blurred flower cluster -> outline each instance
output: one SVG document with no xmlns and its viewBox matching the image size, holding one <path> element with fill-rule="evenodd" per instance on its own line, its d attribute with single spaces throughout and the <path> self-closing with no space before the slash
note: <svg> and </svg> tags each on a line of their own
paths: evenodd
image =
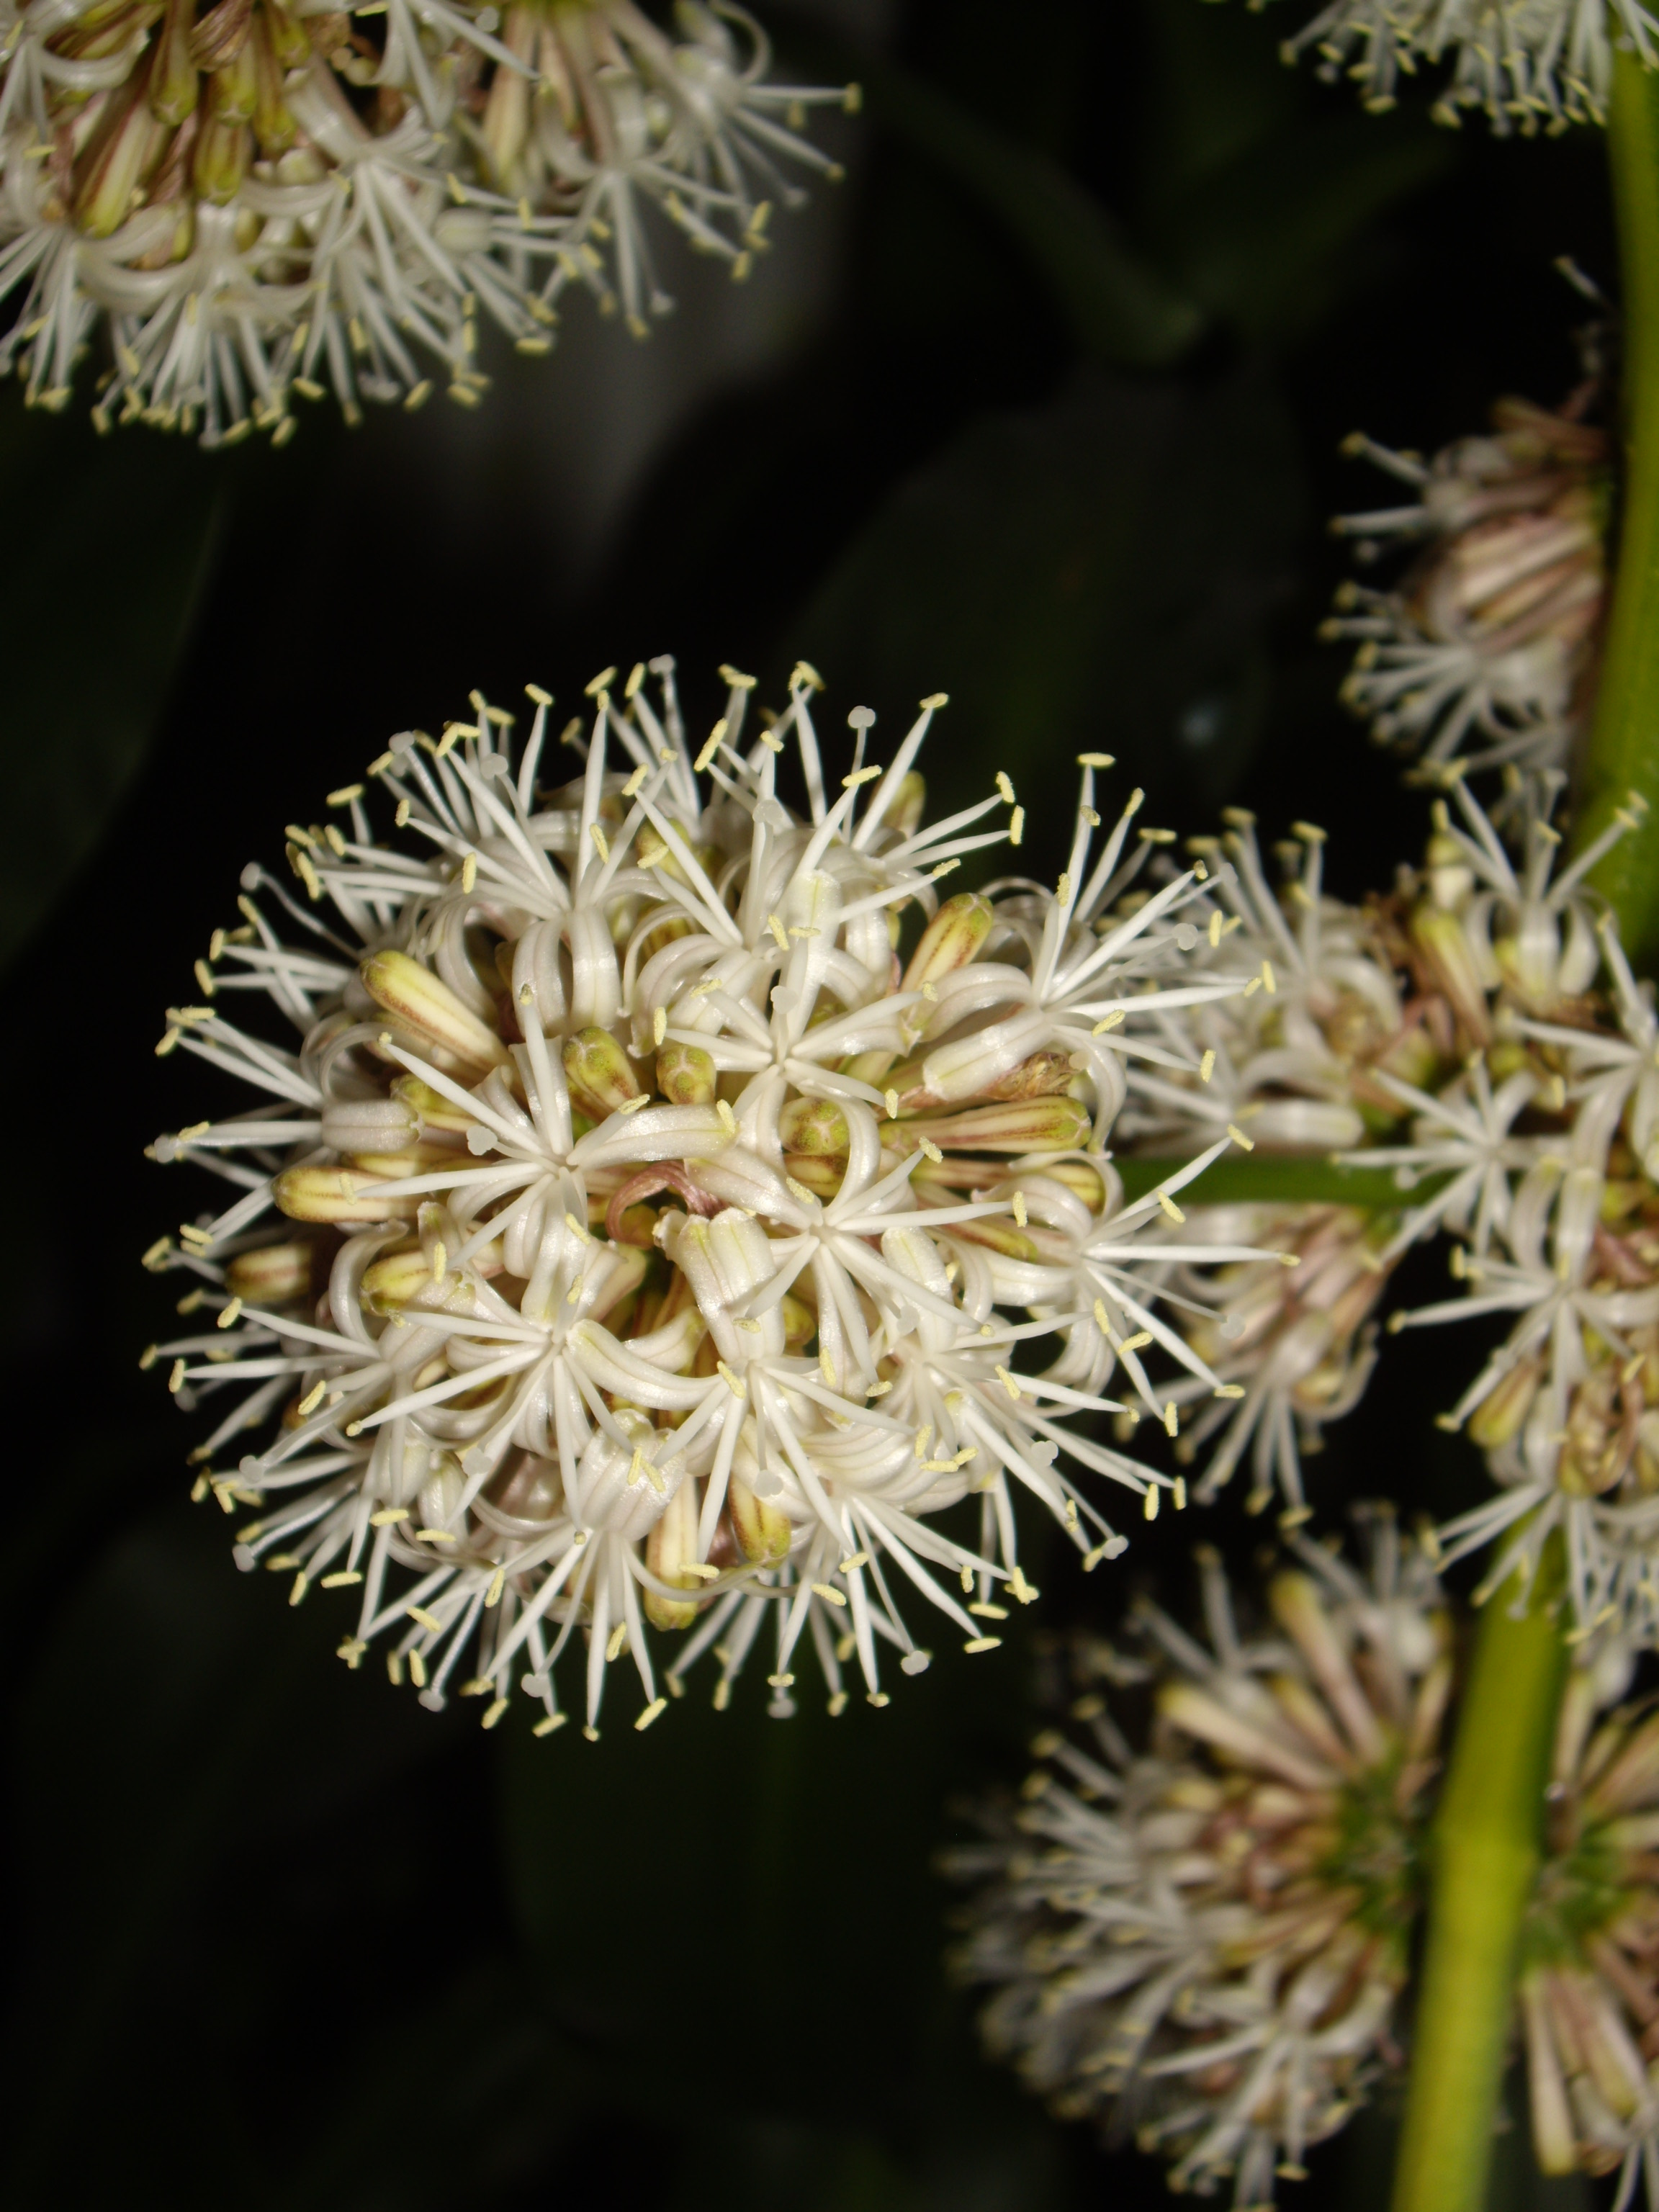
<svg viewBox="0 0 1659 2212">
<path fill-rule="evenodd" d="M 1455 125 L 1468 111 L 1482 112 L 1499 134 L 1559 131 L 1572 122 L 1605 122 L 1616 45 L 1631 46 L 1650 67 L 1659 58 L 1659 20 L 1636 0 L 1333 0 L 1285 45 L 1287 60 L 1311 52 L 1324 78 L 1349 77 L 1358 84 L 1366 107 L 1378 112 L 1394 106 L 1401 87 L 1422 65 L 1446 70 L 1433 110 L 1436 121 Z"/>
<path fill-rule="evenodd" d="M 238 1556 L 357 1596 L 350 1664 L 380 1637 L 433 1705 L 457 1681 L 498 1720 L 517 1676 L 558 1725 L 554 1666 L 573 1638 L 586 1651 L 586 1722 L 596 1729 L 607 1665 L 629 1654 L 653 1719 L 664 1705 L 647 1630 L 690 1631 L 666 1684 L 712 1646 L 720 1702 L 763 1635 L 775 1712 L 791 1711 L 798 1650 L 810 1640 L 836 1711 L 848 1668 L 881 1704 L 880 1646 L 912 1674 L 927 1664 L 898 1603 L 908 1589 L 984 1651 L 1008 1607 L 1036 1595 L 1018 1565 L 1014 1492 L 1038 1499 L 1091 1565 L 1126 1540 L 1085 1491 L 1102 1477 L 1148 1516 L 1184 1488 L 1073 1425 L 1074 1416 L 1128 1411 L 1112 1378 L 1174 1434 L 1179 1406 L 1142 1361 L 1154 1341 L 1180 1365 L 1183 1389 L 1238 1395 L 1158 1310 L 1165 1276 L 1262 1259 L 1249 1244 L 1176 1243 L 1177 1188 L 1235 1140 L 1229 1133 L 1131 1206 L 1103 1146 L 1136 1064 L 1200 1080 L 1180 1020 L 1244 979 L 1193 963 L 1210 899 L 1203 860 L 1149 893 L 1144 878 L 1170 833 L 1135 828 L 1139 793 L 1098 847 L 1090 756 L 1070 865 L 1054 890 L 1018 876 L 940 902 L 935 885 L 975 849 L 1020 843 L 1024 818 L 1011 786 L 928 828 L 915 759 L 941 699 L 930 699 L 885 768 L 867 760 L 872 712 L 855 708 L 849 772 L 828 779 L 811 712 L 815 672 L 798 667 L 786 710 L 745 738 L 751 679 L 729 670 L 726 711 L 693 750 L 667 659 L 598 678 L 561 740 L 586 758 L 580 779 L 548 787 L 548 695 L 515 760 L 511 715 L 475 696 L 473 721 L 399 736 L 317 825 L 289 828 L 294 890 L 248 869 L 240 927 L 218 933 L 162 1041 L 264 1094 L 260 1106 L 161 1138 L 154 1156 L 213 1168 L 236 1195 L 148 1255 L 199 1279 L 179 1305 L 204 1330 L 155 1348 L 181 1401 L 234 1400 L 198 1453 L 198 1493 L 257 1510 Z M 287 1044 L 229 1018 L 248 997 L 289 1025 Z M 794 747 L 806 813 L 778 798 L 779 757 Z M 376 841 L 371 797 L 420 849 Z M 273 1421 L 274 1437 L 221 1467 L 225 1448 Z M 971 1498 L 969 1523 L 947 1534 L 936 1516 Z M 897 950 L 907 909 L 920 927 L 907 959 Z"/>
<path fill-rule="evenodd" d="M 1276 2177 L 1300 2177 L 1305 2151 L 1340 2128 L 1383 2068 L 1399 2062 L 1395 2023 L 1421 1893 L 1419 1857 L 1453 1672 L 1447 1623 L 1431 1569 L 1383 1513 L 1372 1516 L 1367 1573 L 1303 1538 L 1267 1590 L 1273 1632 L 1242 1638 L 1219 1560 L 1202 1554 L 1207 1649 L 1155 1607 L 1138 1616 L 1141 1656 L 1086 1638 L 1075 1646 L 1074 1729 L 1046 1733 L 1017 1814 L 991 1806 L 981 1816 L 988 1839 L 950 1852 L 946 1871 L 978 1885 L 956 1962 L 963 1978 L 994 1990 L 981 2019 L 988 2044 L 1066 2118 L 1090 2118 L 1172 2160 L 1171 2186 L 1208 2195 L 1229 2175 L 1239 2208 L 1271 2203 Z M 1109 1710 L 1107 1689 L 1143 1704 L 1150 1684 L 1152 1720 L 1146 1748 L 1135 1750 Z"/>
<path fill-rule="evenodd" d="M 1154 1606 L 1139 1608 L 1133 1650 L 1088 1636 L 1072 1641 L 1070 1727 L 1043 1733 L 1018 1809 L 990 1798 L 974 1809 L 983 1838 L 948 1850 L 944 1870 L 974 1888 L 955 1962 L 963 1979 L 991 1988 L 981 2020 L 986 2042 L 1064 2118 L 1086 2118 L 1170 2160 L 1171 2186 L 1207 2195 L 1230 2176 L 1237 2208 L 1271 2203 L 1276 2179 L 1301 2178 L 1305 2149 L 1339 2130 L 1382 2074 L 1401 2064 L 1400 2003 L 1425 1891 L 1424 1844 L 1441 1774 L 1445 1718 L 1457 1686 L 1457 1638 L 1425 1553 L 1400 1539 L 1387 1508 L 1361 1511 L 1370 1558 L 1362 1576 L 1333 1549 L 1291 1536 L 1294 1556 L 1268 1582 L 1269 1632 L 1242 1636 L 1219 1559 L 1200 1552 L 1206 1646 Z M 1659 2203 L 1659 1725 L 1650 1699 L 1627 1703 L 1632 1653 L 1616 1640 L 1571 1673 L 1559 1724 L 1546 1837 L 1523 1929 L 1521 2004 L 1534 2148 L 1544 2173 L 1619 2173 L 1621 2209 L 1642 2181 L 1649 2203 Z M 1146 1748 L 1137 1750 L 1109 1707 L 1150 1713 Z"/>
<path fill-rule="evenodd" d="M 525 352 L 550 348 L 562 293 L 575 283 L 640 334 L 672 302 L 653 274 L 646 208 L 743 276 L 763 246 L 771 208 L 801 197 L 779 166 L 835 170 L 802 135 L 810 107 L 854 95 L 771 84 L 766 36 L 741 8 L 681 0 L 675 40 L 627 0 L 535 0 L 507 14 L 464 0 L 372 0 L 349 10 L 268 0 L 81 0 L 0 3 L 0 293 L 15 309 L 0 347 L 0 372 L 16 370 L 33 404 L 64 407 L 86 353 L 97 347 L 95 422 L 139 419 L 218 443 L 262 427 L 281 441 L 294 430 L 293 399 L 334 393 L 349 420 L 365 399 L 419 405 L 441 376 L 453 398 L 473 405 L 489 381 L 477 367 L 479 307 Z"/>
</svg>

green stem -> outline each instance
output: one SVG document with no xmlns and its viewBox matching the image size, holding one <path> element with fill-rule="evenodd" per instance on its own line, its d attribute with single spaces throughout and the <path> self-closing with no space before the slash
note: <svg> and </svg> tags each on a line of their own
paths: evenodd
<svg viewBox="0 0 1659 2212">
<path fill-rule="evenodd" d="M 1592 879 L 1618 912 L 1623 940 L 1639 973 L 1659 956 L 1659 72 L 1645 70 L 1633 54 L 1616 52 L 1607 137 L 1621 268 L 1624 347 L 1620 424 L 1625 447 L 1617 570 L 1593 725 L 1580 771 L 1579 843 L 1598 835 L 1632 790 L 1653 807 L 1644 832 L 1629 836 L 1601 862 Z"/>
<path fill-rule="evenodd" d="M 1392 2212 L 1482 2212 L 1506 2052 L 1522 1923 L 1539 1865 L 1545 1790 L 1568 1653 L 1557 1621 L 1553 1543 L 1530 1606 L 1516 1617 L 1510 1589 L 1493 1595 L 1482 1611 L 1447 1780 L 1430 1839 L 1431 1897 L 1412 2064 Z"/>
</svg>

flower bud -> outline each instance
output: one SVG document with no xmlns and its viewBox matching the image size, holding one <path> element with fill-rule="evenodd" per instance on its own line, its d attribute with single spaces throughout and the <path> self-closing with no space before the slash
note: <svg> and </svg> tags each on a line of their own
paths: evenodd
<svg viewBox="0 0 1659 2212">
<path fill-rule="evenodd" d="M 422 1201 L 417 1194 L 386 1198 L 378 1194 L 381 1187 L 375 1178 L 343 1168 L 311 1165 L 286 1170 L 273 1178 L 273 1194 L 280 1211 L 292 1219 L 340 1225 L 414 1218 Z"/>
<path fill-rule="evenodd" d="M 757 1565 L 775 1566 L 788 1556 L 793 1534 L 792 1525 L 786 1515 L 770 1503 L 760 1498 L 734 1473 L 728 1486 L 727 1509 L 737 1544 L 745 1559 Z"/>
<path fill-rule="evenodd" d="M 926 1139 L 944 1148 L 1021 1154 L 1032 1152 L 1078 1150 L 1086 1143 L 1092 1121 L 1087 1109 L 1075 1099 L 1053 1097 L 969 1108 L 955 1115 L 880 1125 L 884 1142 L 910 1149 Z"/>
<path fill-rule="evenodd" d="M 234 200 L 243 184 L 252 153 L 252 134 L 238 116 L 210 116 L 198 134 L 192 167 L 192 180 L 198 195 L 210 204 L 225 206 Z"/>
<path fill-rule="evenodd" d="M 656 1058 L 656 1080 L 658 1091 L 672 1103 L 681 1105 L 713 1105 L 716 1100 L 717 1073 L 712 1056 L 701 1047 L 671 1042 L 664 1044 Z"/>
<path fill-rule="evenodd" d="M 1492 1451 L 1510 1441 L 1522 1428 L 1539 1388 L 1542 1363 L 1536 1358 L 1520 1360 L 1504 1375 L 1476 1407 L 1466 1423 L 1466 1433 L 1480 1449 Z"/>
<path fill-rule="evenodd" d="M 387 950 L 365 957 L 359 969 L 362 984 L 376 1005 L 396 1017 L 430 1045 L 433 1061 L 442 1072 L 475 1079 L 490 1068 L 507 1063 L 509 1056 L 500 1039 L 437 975 L 403 951 Z"/>
<path fill-rule="evenodd" d="M 975 893 L 964 893 L 946 900 L 925 929 L 905 972 L 902 987 L 905 991 L 917 991 L 975 958 L 988 936 L 994 919 L 994 911 L 989 901 Z"/>
<path fill-rule="evenodd" d="M 476 1125 L 476 1116 L 414 1075 L 405 1074 L 393 1079 L 390 1094 L 414 1116 L 421 1133 L 429 1130 L 463 1133 Z"/>
<path fill-rule="evenodd" d="M 133 91 L 76 197 L 73 215 L 81 231 L 94 238 L 111 236 L 125 221 L 143 186 L 162 156 L 169 133 L 152 113 L 148 103 Z"/>
<path fill-rule="evenodd" d="M 698 1522 L 698 1486 L 691 1480 L 683 1480 L 647 1539 L 646 1563 L 651 1573 L 674 1588 L 700 1591 L 702 1577 L 684 1572 L 684 1562 L 696 1559 Z M 671 1601 L 647 1588 L 642 1592 L 645 1613 L 653 1625 L 668 1632 L 690 1628 L 697 1617 L 697 1603 Z"/>
<path fill-rule="evenodd" d="M 395 1097 L 343 1102 L 325 1107 L 322 1117 L 322 1141 L 330 1148 L 343 1154 L 394 1153 L 418 1142 L 422 1129 L 419 1117 L 408 1103 Z"/>
<path fill-rule="evenodd" d="M 191 52 L 194 0 L 169 0 L 159 33 L 149 82 L 149 100 L 154 116 L 163 124 L 177 126 L 196 109 L 199 96 L 199 73 Z"/>
<path fill-rule="evenodd" d="M 327 1277 L 321 1246 L 316 1242 L 295 1240 L 260 1247 L 234 1255 L 226 1268 L 226 1288 L 234 1297 L 260 1307 L 279 1306 L 317 1296 Z"/>
<path fill-rule="evenodd" d="M 602 1121 L 641 1091 L 621 1044 L 605 1029 L 589 1026 L 564 1040 L 562 1049 L 563 1066 L 573 1106 L 593 1121 Z"/>
<path fill-rule="evenodd" d="M 846 1116 L 834 1101 L 798 1097 L 787 1103 L 778 1119 L 779 1136 L 785 1150 L 793 1154 L 821 1155 L 846 1155 L 850 1142 Z"/>
<path fill-rule="evenodd" d="M 1031 1055 L 988 1085 L 981 1096 L 989 1101 L 1018 1100 L 1045 1096 L 1065 1095 L 1078 1079 L 1069 1052 L 1047 1048 Z"/>
<path fill-rule="evenodd" d="M 799 1183 L 822 1202 L 827 1204 L 839 1193 L 846 1175 L 848 1162 L 847 1154 L 785 1153 L 784 1167 L 787 1176 Z"/>
<path fill-rule="evenodd" d="M 1265 1151 L 1313 1151 L 1322 1153 L 1350 1149 L 1362 1142 L 1365 1132 L 1363 1118 L 1354 1108 L 1337 1102 L 1303 1097 L 1274 1097 L 1253 1106 L 1241 1117 L 1252 1140 Z"/>
<path fill-rule="evenodd" d="M 219 0 L 217 4 L 194 23 L 188 34 L 188 49 L 191 60 L 200 71 L 210 72 L 222 70 L 239 58 L 247 43 L 252 16 L 252 0 Z"/>
<path fill-rule="evenodd" d="M 1409 926 L 1411 938 L 1436 977 L 1470 1039 L 1482 1047 L 1490 1041 L 1491 1030 L 1486 987 L 1477 957 L 1463 924 L 1457 916 L 1425 902 L 1419 904 L 1411 915 Z"/>
</svg>

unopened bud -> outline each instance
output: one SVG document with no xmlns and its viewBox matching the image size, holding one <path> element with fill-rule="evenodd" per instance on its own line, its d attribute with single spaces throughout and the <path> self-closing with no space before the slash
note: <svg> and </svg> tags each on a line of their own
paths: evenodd
<svg viewBox="0 0 1659 2212">
<path fill-rule="evenodd" d="M 192 167 L 192 180 L 198 197 L 211 204 L 227 206 L 234 200 L 245 180 L 253 149 L 252 133 L 239 116 L 211 116 L 204 125 L 198 137 Z"/>
<path fill-rule="evenodd" d="M 788 1517 L 775 1506 L 761 1498 L 734 1474 L 728 1487 L 728 1509 L 737 1543 L 744 1558 L 756 1565 L 777 1565 L 788 1555 L 793 1531 Z"/>
<path fill-rule="evenodd" d="M 641 1088 L 622 1047 L 606 1030 L 588 1026 L 564 1041 L 562 1048 L 563 1066 L 573 1105 L 592 1121 L 603 1121 L 630 1100 L 641 1095 Z"/>
<path fill-rule="evenodd" d="M 1052 1097 L 969 1108 L 956 1115 L 884 1126 L 884 1135 L 913 1145 L 926 1139 L 951 1149 L 1021 1154 L 1033 1152 L 1075 1150 L 1084 1146 L 1091 1127 L 1091 1118 L 1086 1108 L 1071 1097 Z"/>
<path fill-rule="evenodd" d="M 264 1246 L 237 1255 L 226 1267 L 226 1287 L 232 1296 L 254 1305 L 266 1307 L 288 1304 L 313 1296 L 326 1273 L 319 1246 L 313 1242 L 295 1240 Z"/>
<path fill-rule="evenodd" d="M 1485 1045 L 1492 1037 L 1486 985 L 1468 934 L 1459 917 L 1425 901 L 1413 910 L 1409 923 L 1411 937 L 1439 982 L 1468 1036 L 1476 1044 Z"/>
<path fill-rule="evenodd" d="M 786 1152 L 799 1155 L 845 1155 L 849 1146 L 849 1134 L 845 1115 L 833 1101 L 797 1097 L 786 1105 L 778 1119 L 779 1135 Z"/>
<path fill-rule="evenodd" d="M 377 1005 L 395 1016 L 431 1046 L 434 1061 L 444 1073 L 482 1073 L 508 1060 L 507 1049 L 495 1032 L 465 1006 L 441 979 L 403 951 L 385 951 L 366 957 L 359 969 L 364 988 Z"/>
<path fill-rule="evenodd" d="M 1467 1421 L 1467 1433 L 1481 1450 L 1495 1450 L 1519 1433 L 1530 1410 L 1540 1384 L 1541 1367 L 1537 1360 L 1522 1360 L 1510 1368 L 1477 1405 Z"/>
<path fill-rule="evenodd" d="M 405 1074 L 395 1079 L 391 1086 L 392 1095 L 416 1118 L 419 1129 L 460 1133 L 477 1125 L 477 1116 L 416 1076 Z"/>
<path fill-rule="evenodd" d="M 135 93 L 88 172 L 75 200 L 74 215 L 78 228 L 91 237 L 107 237 L 120 227 L 130 214 L 135 192 L 140 191 L 161 158 L 167 139 L 168 131 L 152 113 L 147 101 Z"/>
<path fill-rule="evenodd" d="M 904 990 L 918 990 L 972 960 L 988 935 L 995 914 L 989 901 L 976 894 L 965 893 L 945 901 L 922 934 L 903 977 Z"/>
<path fill-rule="evenodd" d="M 252 0 L 218 0 L 218 3 L 194 23 L 188 34 L 189 58 L 198 69 L 207 73 L 222 70 L 239 58 L 246 46 L 252 18 Z"/>
<path fill-rule="evenodd" d="M 380 1184 L 374 1178 L 342 1167 L 304 1166 L 287 1170 L 273 1179 L 273 1194 L 279 1209 L 291 1219 L 338 1224 L 374 1223 L 393 1218 L 413 1219 L 421 1203 L 418 1194 L 388 1198 L 380 1194 Z"/>
<path fill-rule="evenodd" d="M 419 1118 L 408 1103 L 395 1097 L 347 1101 L 325 1107 L 322 1118 L 322 1142 L 337 1152 L 348 1155 L 393 1153 L 417 1143 L 422 1130 Z"/>
<path fill-rule="evenodd" d="M 701 1047 L 671 1042 L 664 1044 L 655 1058 L 657 1090 L 672 1103 L 681 1105 L 712 1105 L 715 1101 L 718 1075 L 712 1056 Z"/>
<path fill-rule="evenodd" d="M 153 114 L 162 123 L 175 127 L 196 109 L 199 95 L 199 71 L 191 52 L 194 0 L 169 0 L 164 19 L 155 40 L 149 87 L 149 100 Z"/>
<path fill-rule="evenodd" d="M 674 1588 L 700 1589 L 702 1577 L 684 1572 L 684 1563 L 696 1558 L 698 1516 L 698 1486 L 690 1479 L 682 1480 L 647 1536 L 647 1565 L 651 1573 Z M 644 1609 L 652 1624 L 667 1632 L 689 1628 L 697 1617 L 697 1604 L 669 1600 L 647 1588 L 643 1593 Z"/>
<path fill-rule="evenodd" d="M 839 1192 L 845 1176 L 848 1164 L 847 1156 L 802 1153 L 784 1155 L 785 1174 L 823 1203 L 829 1203 Z"/>
</svg>

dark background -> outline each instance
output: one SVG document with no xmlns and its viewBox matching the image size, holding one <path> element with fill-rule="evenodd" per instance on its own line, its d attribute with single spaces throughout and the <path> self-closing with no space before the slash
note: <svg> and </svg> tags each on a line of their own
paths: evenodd
<svg viewBox="0 0 1659 2212">
<path fill-rule="evenodd" d="M 1056 866 L 1079 745 L 1113 750 L 1157 821 L 1206 830 L 1224 802 L 1324 823 L 1338 890 L 1385 884 L 1422 836 L 1422 805 L 1333 703 L 1342 657 L 1312 637 L 1342 565 L 1322 519 L 1387 490 L 1335 447 L 1353 426 L 1423 450 L 1480 427 L 1498 392 L 1557 399 L 1577 374 L 1569 334 L 1585 310 L 1550 265 L 1563 252 L 1613 281 L 1601 144 L 1437 132 L 1417 105 L 1380 118 L 1276 61 L 1294 15 L 1176 0 L 823 2 L 770 18 L 796 81 L 860 77 L 866 113 L 824 127 L 849 177 L 775 229 L 779 251 L 744 292 L 667 247 L 681 310 L 642 348 L 577 309 L 550 362 L 504 358 L 485 408 L 374 418 L 354 434 L 319 409 L 288 449 L 207 456 L 138 428 L 99 442 L 82 419 L 29 416 L 0 387 L 6 864 L 0 880 L 9 1174 L 4 1251 L 8 1507 L 0 1526 L 4 1704 L 7 2203 L 487 2211 L 599 2203 L 608 2212 L 1052 2212 L 1163 2200 L 1158 2168 L 1048 2119 L 975 2052 L 969 2008 L 939 1966 L 951 1899 L 930 1868 L 963 1792 L 1019 1780 L 1038 1627 L 1027 1617 L 995 1661 L 939 1662 L 884 1711 L 770 1723 L 748 1684 L 722 1719 L 691 1698 L 647 1738 L 480 1735 L 473 1706 L 433 1717 L 369 1668 L 345 1677 L 326 1596 L 291 1614 L 276 1582 L 236 1577 L 217 1511 L 186 1504 L 189 1432 L 137 1353 L 167 1328 L 173 1286 L 141 1273 L 138 1253 L 200 1201 L 140 1149 L 200 1110 L 185 1065 L 151 1050 L 249 856 L 279 861 L 282 825 L 360 770 L 388 734 L 544 682 L 568 703 L 601 665 L 673 651 L 695 722 L 714 712 L 722 659 L 757 670 L 772 699 L 801 653 L 830 679 L 823 728 L 867 700 L 891 738 L 923 692 L 952 693 L 925 765 L 941 809 L 1011 771 L 1030 811 L 1032 864 Z M 1481 1492 L 1474 1452 L 1430 1427 L 1478 1348 L 1449 1334 L 1392 1345 L 1373 1391 L 1311 1474 L 1323 1525 L 1367 1494 L 1443 1516 Z M 1194 1527 L 1169 1516 L 1086 1583 L 1032 1529 L 1044 1624 L 1110 1620 L 1139 1586 L 1186 1602 Z M 1380 2204 L 1389 2154 L 1386 2100 L 1284 2190 L 1286 2206 Z M 1575 2184 L 1540 2195 L 1511 2136 L 1495 2193 L 1504 2204 L 1589 2203 Z M 1261 1535 L 1231 1503 L 1206 1525 L 1246 1565 Z"/>
</svg>

